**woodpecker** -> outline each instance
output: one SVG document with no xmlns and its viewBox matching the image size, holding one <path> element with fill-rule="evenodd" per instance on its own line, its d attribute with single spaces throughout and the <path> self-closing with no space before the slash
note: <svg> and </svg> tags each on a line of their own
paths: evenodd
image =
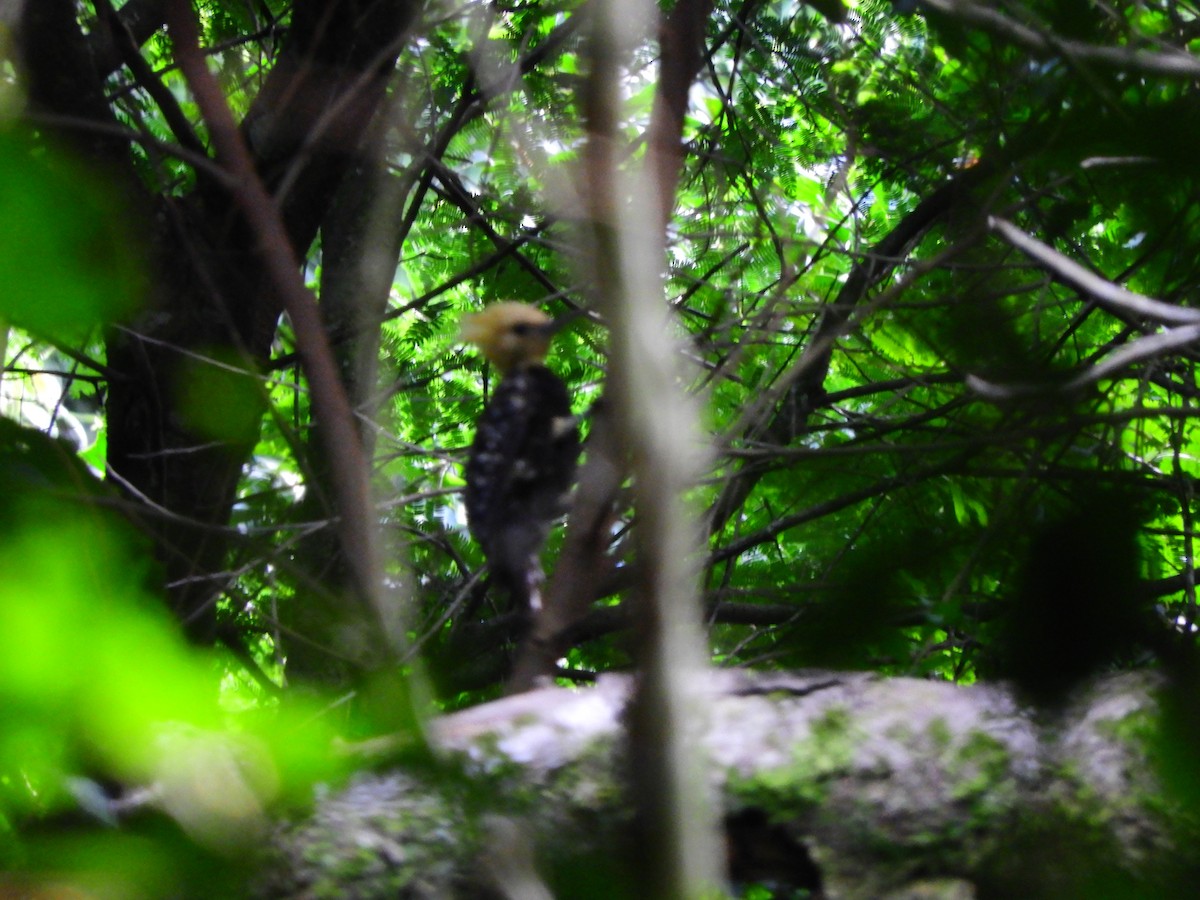
<svg viewBox="0 0 1200 900">
<path fill-rule="evenodd" d="M 517 302 L 498 302 L 462 320 L 461 339 L 479 346 L 484 356 L 502 376 L 479 420 L 465 471 L 465 500 L 469 530 L 484 552 L 493 580 L 509 591 L 517 612 L 529 614 L 541 608 L 540 586 L 544 577 L 538 556 L 553 521 L 565 512 L 566 496 L 571 487 L 580 450 L 579 434 L 566 385 L 543 364 L 554 333 L 561 324 L 536 308 Z"/>
</svg>

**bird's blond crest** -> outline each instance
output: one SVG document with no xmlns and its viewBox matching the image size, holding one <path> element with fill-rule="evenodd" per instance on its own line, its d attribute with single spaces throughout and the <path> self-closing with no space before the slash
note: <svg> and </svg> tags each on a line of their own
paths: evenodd
<svg viewBox="0 0 1200 900">
<path fill-rule="evenodd" d="M 480 312 L 464 316 L 460 325 L 461 340 L 478 345 L 485 356 L 502 374 L 523 366 L 539 364 L 545 359 L 556 324 L 549 315 L 533 306 L 514 301 L 502 301 L 490 305 Z"/>
</svg>

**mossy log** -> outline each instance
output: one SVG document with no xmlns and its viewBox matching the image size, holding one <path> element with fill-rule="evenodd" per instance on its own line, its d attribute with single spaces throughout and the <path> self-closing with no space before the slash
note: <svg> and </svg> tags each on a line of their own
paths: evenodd
<svg viewBox="0 0 1200 900">
<path fill-rule="evenodd" d="M 1055 712 L 1025 707 L 1006 687 L 827 672 L 768 675 L 715 672 L 705 690 L 705 721 L 696 725 L 711 759 L 711 789 L 723 805 L 733 895 L 846 898 L 1135 897 L 1172 896 L 1182 872 L 1176 853 L 1186 809 L 1165 799 L 1157 761 L 1160 679 L 1148 673 L 1121 674 L 1096 681 Z M 310 818 L 280 826 L 261 891 L 267 896 L 442 897 L 638 897 L 636 808 L 625 789 L 622 716 L 632 681 L 612 675 L 590 689 L 544 688 L 444 717 L 431 725 L 439 765 L 379 768 L 321 799 Z"/>
</svg>

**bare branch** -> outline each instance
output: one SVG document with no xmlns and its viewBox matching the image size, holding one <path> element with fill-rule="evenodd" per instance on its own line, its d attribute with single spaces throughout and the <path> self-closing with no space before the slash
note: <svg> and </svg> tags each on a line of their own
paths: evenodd
<svg viewBox="0 0 1200 900">
<path fill-rule="evenodd" d="M 1108 357 L 1060 385 L 1049 387 L 1045 385 L 1023 384 L 1000 385 L 971 374 L 964 379 L 966 387 L 987 400 L 1000 402 L 1053 393 L 1073 393 L 1113 375 L 1133 364 L 1158 357 L 1200 341 L 1200 323 L 1172 329 L 1140 338 L 1111 353 Z"/>
<path fill-rule="evenodd" d="M 1105 46 L 1060 38 L 1050 33 L 1038 30 L 1015 20 L 988 5 L 967 0 L 920 0 L 921 7 L 945 14 L 1043 56 L 1060 54 L 1072 60 L 1097 64 L 1112 68 L 1152 75 L 1193 79 L 1200 76 L 1200 60 L 1183 51 L 1168 51 L 1152 52 L 1134 48 Z"/>
<path fill-rule="evenodd" d="M 1152 319 L 1167 324 L 1187 324 L 1200 323 L 1200 310 L 1181 307 L 1134 293 L 1088 270 L 1081 265 L 1024 232 L 1008 221 L 995 217 L 989 217 L 988 225 L 1010 244 L 1036 261 L 1064 283 L 1082 292 L 1101 306 L 1113 312 Z"/>
</svg>

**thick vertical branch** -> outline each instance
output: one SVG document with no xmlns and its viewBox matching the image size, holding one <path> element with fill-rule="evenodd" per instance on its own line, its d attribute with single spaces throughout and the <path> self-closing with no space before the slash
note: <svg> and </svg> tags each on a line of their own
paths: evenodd
<svg viewBox="0 0 1200 900">
<path fill-rule="evenodd" d="M 723 880 L 715 824 L 696 733 L 703 716 L 696 690 L 707 654 L 700 628 L 697 566 L 699 534 L 683 496 L 700 475 L 702 457 L 698 410 L 684 390 L 663 289 L 666 196 L 674 187 L 661 184 L 655 153 L 636 171 L 623 172 L 616 164 L 623 61 L 644 24 L 653 22 L 653 7 L 609 1 L 597 4 L 587 102 L 589 120 L 588 173 L 600 306 L 611 326 L 610 385 L 617 428 L 627 451 L 634 480 L 638 582 L 635 596 L 641 676 L 630 719 L 631 764 L 641 820 L 639 840 L 648 884 L 646 896 L 679 898 L 711 895 Z M 663 66 L 678 91 L 687 79 L 666 57 Z M 657 108 L 679 112 L 679 95 L 661 98 Z M 659 125 L 659 143 L 672 143 Z"/>
<path fill-rule="evenodd" d="M 682 132 L 690 89 L 702 65 L 704 25 L 708 22 L 713 5 L 712 0 L 680 0 L 663 21 L 659 36 L 661 60 L 659 77 L 648 135 L 648 150 L 654 175 L 661 216 L 661 223 L 664 228 L 671 215 L 679 176 L 683 163 Z"/>
</svg>

